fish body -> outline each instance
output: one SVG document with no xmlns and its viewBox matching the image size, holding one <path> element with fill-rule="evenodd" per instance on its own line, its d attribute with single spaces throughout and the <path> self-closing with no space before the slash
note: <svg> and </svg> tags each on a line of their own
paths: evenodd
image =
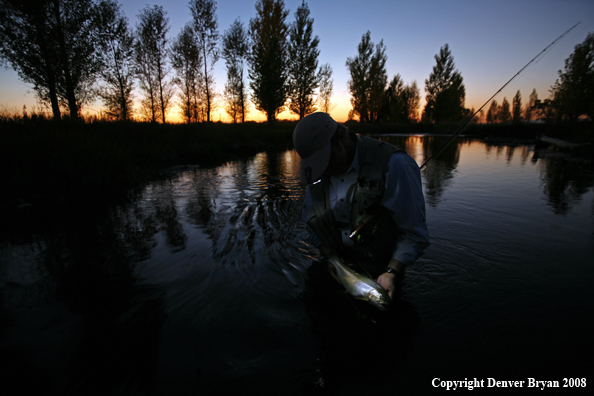
<svg viewBox="0 0 594 396">
<path fill-rule="evenodd" d="M 333 265 L 336 270 L 336 275 L 347 292 L 356 298 L 361 300 L 368 301 L 382 311 L 386 311 L 390 307 L 391 300 L 386 290 L 380 284 L 368 277 L 355 271 L 342 262 L 337 256 L 332 256 L 327 259 Z"/>
</svg>

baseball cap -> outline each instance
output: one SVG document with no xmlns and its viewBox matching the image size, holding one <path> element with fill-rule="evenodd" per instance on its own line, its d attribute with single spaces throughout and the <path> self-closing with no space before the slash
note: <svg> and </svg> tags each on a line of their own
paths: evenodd
<svg viewBox="0 0 594 396">
<path fill-rule="evenodd" d="M 293 133 L 293 140 L 294 146 L 301 158 L 301 182 L 310 184 L 318 180 L 326 169 L 330 161 L 331 147 L 331 139 L 336 131 L 338 124 L 333 120 L 329 114 L 321 112 L 317 112 L 304 117 L 297 125 Z"/>
</svg>

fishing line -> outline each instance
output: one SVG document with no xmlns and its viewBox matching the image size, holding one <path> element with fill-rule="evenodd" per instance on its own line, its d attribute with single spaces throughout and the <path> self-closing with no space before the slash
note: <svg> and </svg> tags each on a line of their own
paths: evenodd
<svg viewBox="0 0 594 396">
<path fill-rule="evenodd" d="M 476 111 L 464 121 L 458 129 L 429 157 L 419 168 L 423 169 L 429 161 L 439 155 L 465 128 L 474 117 L 489 103 L 529 66 L 533 63 L 538 61 L 555 45 L 566 35 L 578 25 L 582 22 L 576 24 L 561 35 L 539 53 L 531 60 L 510 79 L 494 94 Z"/>
</svg>

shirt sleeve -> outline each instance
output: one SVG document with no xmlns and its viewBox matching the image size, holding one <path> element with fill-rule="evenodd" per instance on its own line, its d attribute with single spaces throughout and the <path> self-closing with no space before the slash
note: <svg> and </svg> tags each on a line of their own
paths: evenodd
<svg viewBox="0 0 594 396">
<path fill-rule="evenodd" d="M 430 244 L 429 235 L 426 220 L 425 204 L 419 167 L 411 157 L 403 152 L 398 152 L 391 155 L 386 176 L 385 193 L 381 204 L 390 211 L 400 233 L 392 257 L 406 265 L 411 265 L 419 258 Z"/>
</svg>

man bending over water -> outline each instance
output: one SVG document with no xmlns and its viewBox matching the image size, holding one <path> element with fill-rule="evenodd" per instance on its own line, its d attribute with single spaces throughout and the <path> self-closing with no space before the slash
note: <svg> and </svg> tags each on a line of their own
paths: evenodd
<svg viewBox="0 0 594 396">
<path fill-rule="evenodd" d="M 335 253 L 349 263 L 356 262 L 393 296 L 403 278 L 406 266 L 413 264 L 430 244 L 425 217 L 425 205 L 419 168 L 415 161 L 402 150 L 388 143 L 372 138 L 357 135 L 335 121 L 326 113 L 317 112 L 307 116 L 298 123 L 293 134 L 294 146 L 301 158 L 301 181 L 308 184 L 302 215 L 310 233 L 310 240 L 325 257 Z"/>
</svg>

